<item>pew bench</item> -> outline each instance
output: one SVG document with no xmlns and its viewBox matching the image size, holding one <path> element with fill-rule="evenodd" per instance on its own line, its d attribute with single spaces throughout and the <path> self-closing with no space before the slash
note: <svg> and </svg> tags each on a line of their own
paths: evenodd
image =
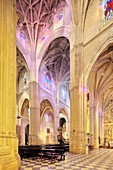
<svg viewBox="0 0 113 170">
<path fill-rule="evenodd" d="M 54 145 L 31 145 L 23 146 L 19 146 L 19 152 L 21 159 L 26 158 L 27 158 L 31 157 L 32 159 L 36 158 L 40 158 L 42 161 L 43 157 L 45 159 L 50 159 L 52 163 L 54 159 L 55 160 L 63 160 L 65 159 L 65 155 L 66 149 L 65 151 L 65 146 L 61 145 L 57 145 L 58 144 Z"/>
<path fill-rule="evenodd" d="M 64 149 L 41 149 L 41 160 L 46 159 L 50 159 L 51 161 L 51 163 L 56 161 L 57 160 L 62 161 L 60 160 L 65 160 L 65 153 Z"/>
</svg>

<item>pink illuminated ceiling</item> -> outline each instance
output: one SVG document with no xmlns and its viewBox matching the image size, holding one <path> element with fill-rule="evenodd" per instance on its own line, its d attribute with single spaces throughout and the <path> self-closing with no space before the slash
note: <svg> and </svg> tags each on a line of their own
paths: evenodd
<svg viewBox="0 0 113 170">
<path fill-rule="evenodd" d="M 17 24 L 21 32 L 22 31 L 23 31 L 25 35 L 28 39 L 34 48 L 34 50 L 35 50 L 37 43 L 39 35 L 41 28 L 46 26 L 46 23 L 47 25 L 49 20 L 50 22 L 51 17 L 55 15 L 59 9 L 63 8 L 66 4 L 65 0 L 17 0 L 17 5 L 16 3 L 17 10 L 17 14 L 19 19 L 18 20 L 18 24 Z"/>
<path fill-rule="evenodd" d="M 47 26 L 53 16 L 54 17 L 61 9 L 65 8 L 66 2 L 65 0 L 17 0 L 17 4 L 16 5 L 18 18 L 17 29 L 22 33 L 23 39 L 26 38 L 31 46 L 33 52 L 36 54 L 36 50 L 40 32 L 41 32 L 43 28 Z M 69 66 L 70 62 L 69 51 L 70 47 L 69 42 L 66 38 L 62 37 L 55 40 L 50 44 L 48 49 L 47 49 L 46 53 L 43 58 L 43 60 L 41 64 L 41 69 L 43 68 L 47 68 L 47 69 L 51 74 L 55 81 L 63 81 L 61 82 L 68 81 L 69 83 L 69 77 L 70 71 L 69 73 L 70 68 Z M 20 66 L 19 64 L 19 68 L 20 68 L 24 66 Z"/>
</svg>

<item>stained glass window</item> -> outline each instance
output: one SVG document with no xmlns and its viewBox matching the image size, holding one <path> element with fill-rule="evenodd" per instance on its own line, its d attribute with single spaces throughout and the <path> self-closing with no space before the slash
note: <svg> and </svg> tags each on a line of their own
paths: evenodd
<svg viewBox="0 0 113 170">
<path fill-rule="evenodd" d="M 63 17 L 63 11 L 61 11 L 58 16 L 58 21 L 60 21 Z"/>
<path fill-rule="evenodd" d="M 48 122 L 49 122 L 49 114 L 47 112 L 45 115 L 45 121 Z"/>
<path fill-rule="evenodd" d="M 22 31 L 20 34 L 20 38 L 21 36 L 23 40 L 24 39 L 25 41 L 26 37 L 25 35 Z"/>
<path fill-rule="evenodd" d="M 28 83 L 27 82 L 27 73 L 25 71 L 24 76 L 24 84 Z"/>
<path fill-rule="evenodd" d="M 30 117 L 30 108 L 28 108 L 28 117 Z"/>
<path fill-rule="evenodd" d="M 64 100 L 65 96 L 65 91 L 63 87 L 62 89 L 62 97 Z"/>
<path fill-rule="evenodd" d="M 51 82 L 51 78 L 49 73 L 46 73 L 45 80 L 45 85 L 47 89 L 50 89 Z"/>
<path fill-rule="evenodd" d="M 52 29 L 53 27 L 53 23 L 54 19 L 52 18 L 51 18 L 48 23 L 49 25 L 48 29 Z"/>
<path fill-rule="evenodd" d="M 45 39 L 46 35 L 44 32 L 42 35 L 42 41 Z"/>
<path fill-rule="evenodd" d="M 61 95 L 63 96 L 61 96 L 63 101 L 66 102 L 66 90 L 63 86 L 61 89 Z"/>
<path fill-rule="evenodd" d="M 105 21 L 110 20 L 113 16 L 113 0 L 104 0 L 104 11 Z"/>
</svg>

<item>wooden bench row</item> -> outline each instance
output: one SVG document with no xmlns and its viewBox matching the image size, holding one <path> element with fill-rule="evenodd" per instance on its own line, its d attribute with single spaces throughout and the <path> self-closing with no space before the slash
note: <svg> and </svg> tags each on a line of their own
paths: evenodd
<svg viewBox="0 0 113 170">
<path fill-rule="evenodd" d="M 21 159 L 23 158 L 27 158 L 32 157 L 34 160 L 35 156 L 36 158 L 38 157 L 42 160 L 44 158 L 49 158 L 51 161 L 52 163 L 52 161 L 57 159 L 62 160 L 66 159 L 65 158 L 65 152 L 68 151 L 69 151 L 69 146 L 61 145 L 57 145 L 57 144 L 55 145 L 33 145 L 23 146 L 19 146 L 19 152 Z"/>
</svg>

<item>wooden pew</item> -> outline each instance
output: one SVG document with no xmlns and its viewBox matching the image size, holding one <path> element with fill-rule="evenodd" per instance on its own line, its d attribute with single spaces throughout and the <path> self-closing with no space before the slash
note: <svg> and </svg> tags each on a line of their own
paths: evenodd
<svg viewBox="0 0 113 170">
<path fill-rule="evenodd" d="M 43 157 L 47 158 L 51 158 L 50 159 L 52 162 L 53 158 L 56 159 L 61 158 L 58 160 L 62 160 L 65 159 L 65 152 L 68 151 L 69 151 L 69 144 L 68 146 L 56 144 L 52 144 L 50 145 L 33 145 L 19 146 L 19 152 L 21 159 L 26 158 L 32 157 L 34 160 L 35 156 L 36 158 L 39 157 L 42 159 Z"/>
<path fill-rule="evenodd" d="M 57 161 L 55 160 L 59 160 L 60 161 L 65 159 L 65 153 L 64 149 L 56 149 L 48 148 L 50 149 L 42 148 L 41 151 L 41 160 L 44 159 L 50 159 L 51 161 L 51 163 Z"/>
</svg>

